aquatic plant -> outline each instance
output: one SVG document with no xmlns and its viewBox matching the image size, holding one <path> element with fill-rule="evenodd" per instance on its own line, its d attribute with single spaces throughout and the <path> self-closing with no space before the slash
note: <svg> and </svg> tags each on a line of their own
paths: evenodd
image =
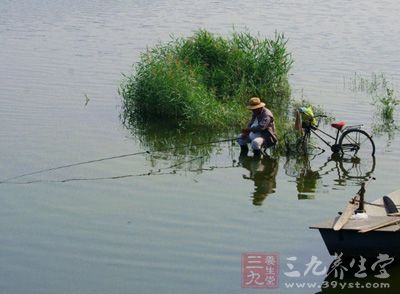
<svg viewBox="0 0 400 294">
<path fill-rule="evenodd" d="M 378 113 L 381 119 L 381 123 L 390 123 L 394 118 L 394 114 L 396 107 L 400 104 L 400 100 L 396 98 L 393 82 L 389 81 L 384 73 L 377 74 L 373 72 L 370 77 L 366 77 L 358 73 L 354 73 L 354 76 L 350 80 L 350 90 L 357 92 L 362 92 L 366 93 L 370 96 L 372 100 L 372 104 L 376 106 L 376 113 Z M 346 85 L 346 80 L 344 80 L 344 85 Z"/>
<path fill-rule="evenodd" d="M 272 153 L 280 155 L 288 151 L 286 139 L 297 141 L 301 136 L 293 129 L 294 122 L 293 109 L 299 106 L 310 105 L 310 103 L 303 100 L 296 103 L 290 97 L 291 92 L 288 80 L 288 73 L 292 65 L 293 61 L 286 48 L 287 41 L 282 34 L 275 34 L 274 38 L 268 39 L 253 35 L 248 32 L 234 32 L 227 37 L 216 35 L 204 30 L 199 30 L 187 38 L 172 38 L 169 42 L 161 43 L 141 54 L 140 59 L 131 75 L 126 76 L 119 90 L 123 103 L 123 111 L 121 116 L 125 124 L 141 142 L 152 150 L 162 149 L 163 146 L 173 146 L 179 142 L 183 143 L 180 138 L 197 138 L 202 139 L 211 135 L 215 138 L 221 138 L 222 134 L 236 135 L 248 121 L 251 114 L 245 107 L 250 97 L 259 96 L 274 113 L 279 143 Z M 201 148 L 201 152 L 206 154 L 212 150 L 211 146 Z M 323 114 L 322 107 L 316 106 L 316 113 Z M 192 144 L 191 139 L 184 144 Z M 193 154 L 198 153 L 193 149 Z"/>
<path fill-rule="evenodd" d="M 276 34 L 273 40 L 254 36 L 247 32 L 234 32 L 228 37 L 224 37 L 213 34 L 205 30 L 198 30 L 189 38 L 172 38 L 171 42 L 161 43 L 141 54 L 140 61 L 135 65 L 133 74 L 125 77 L 119 91 L 123 102 L 123 108 L 122 119 L 129 125 L 134 125 L 136 121 L 148 121 L 156 118 L 167 121 L 181 127 L 203 127 L 223 129 L 231 129 L 237 126 L 241 126 L 250 118 L 245 106 L 249 98 L 253 96 L 260 96 L 278 117 L 285 116 L 290 102 L 290 89 L 287 76 L 292 64 L 292 59 L 286 48 L 286 40 L 283 34 Z"/>
<path fill-rule="evenodd" d="M 381 136 L 386 135 L 386 147 L 389 147 L 392 143 L 396 136 L 400 131 L 400 125 L 398 124 L 394 121 L 387 121 L 385 122 L 379 122 L 372 125 L 373 135 L 377 136 Z"/>
<path fill-rule="evenodd" d="M 344 78 L 344 85 L 345 89 L 348 84 L 350 90 L 354 92 L 364 92 L 371 95 L 374 95 L 382 91 L 385 91 L 391 84 L 384 73 L 372 73 L 369 78 L 359 73 L 355 72 L 353 76 L 349 78 L 348 83 Z"/>
<path fill-rule="evenodd" d="M 396 107 L 400 104 L 400 100 L 395 97 L 394 90 L 391 88 L 387 88 L 386 91 L 386 95 L 374 97 L 374 101 L 373 104 L 377 106 L 381 117 L 384 122 L 388 122 L 393 121 L 394 117 L 394 114 Z"/>
<path fill-rule="evenodd" d="M 394 90 L 388 88 L 386 95 L 375 97 L 373 103 L 377 108 L 376 112 L 378 115 L 374 120 L 375 122 L 372 127 L 374 135 L 382 136 L 383 135 L 387 135 L 386 143 L 388 148 L 391 144 L 391 143 L 400 130 L 400 127 L 394 116 L 396 107 L 400 104 L 400 100 L 395 97 Z"/>
</svg>

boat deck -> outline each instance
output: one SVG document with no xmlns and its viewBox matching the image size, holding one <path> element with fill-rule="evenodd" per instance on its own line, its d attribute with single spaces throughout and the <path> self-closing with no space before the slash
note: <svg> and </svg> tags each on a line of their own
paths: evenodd
<svg viewBox="0 0 400 294">
<path fill-rule="evenodd" d="M 370 216 L 366 219 L 358 220 L 354 220 L 350 219 L 344 226 L 341 230 L 353 230 L 357 231 L 369 227 L 373 226 L 378 225 L 384 222 L 397 219 L 400 221 L 400 217 L 386 216 Z M 333 229 L 333 226 L 339 217 L 338 216 L 334 218 L 315 225 L 310 226 L 310 229 Z M 389 232 L 395 232 L 400 230 L 400 225 L 396 223 L 395 225 L 391 225 L 374 230 L 374 231 Z"/>
</svg>

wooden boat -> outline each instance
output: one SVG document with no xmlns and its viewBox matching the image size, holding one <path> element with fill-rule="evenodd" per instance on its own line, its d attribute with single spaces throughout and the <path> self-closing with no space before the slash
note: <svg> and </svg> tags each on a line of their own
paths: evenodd
<svg viewBox="0 0 400 294">
<path fill-rule="evenodd" d="M 318 229 L 330 254 L 333 255 L 342 253 L 345 256 L 351 256 L 376 257 L 380 254 L 387 254 L 392 257 L 400 258 L 400 214 L 395 207 L 400 207 L 400 189 L 369 203 L 363 201 L 363 197 L 358 197 L 360 193 L 358 193 L 348 205 L 341 215 L 322 223 L 311 226 L 310 229 Z M 364 205 L 363 209 L 368 217 L 357 219 L 353 213 L 355 209 L 358 209 L 360 201 Z M 365 191 L 362 186 L 361 192 Z"/>
</svg>

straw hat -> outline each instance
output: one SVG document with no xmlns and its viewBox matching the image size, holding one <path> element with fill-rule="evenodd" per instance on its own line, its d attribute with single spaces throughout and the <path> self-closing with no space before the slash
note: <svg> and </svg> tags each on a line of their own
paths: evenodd
<svg viewBox="0 0 400 294">
<path fill-rule="evenodd" d="M 251 99 L 250 97 L 249 103 L 247 107 L 248 109 L 252 110 L 263 107 L 266 105 L 265 103 L 261 102 L 260 98 L 256 97 L 252 97 Z"/>
</svg>

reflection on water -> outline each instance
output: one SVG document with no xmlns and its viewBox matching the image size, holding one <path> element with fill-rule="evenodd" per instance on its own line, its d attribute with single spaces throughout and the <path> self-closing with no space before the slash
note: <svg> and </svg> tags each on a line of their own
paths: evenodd
<svg viewBox="0 0 400 294">
<path fill-rule="evenodd" d="M 243 178 L 254 181 L 255 188 L 253 194 L 253 204 L 257 206 L 262 205 L 265 198 L 270 194 L 275 193 L 276 185 L 276 176 L 278 172 L 279 161 L 269 156 L 265 156 L 261 159 L 257 159 L 252 157 L 246 156 L 241 156 L 239 159 L 239 164 L 247 170 L 249 171 L 248 175 L 243 175 Z"/>
<path fill-rule="evenodd" d="M 287 157 L 284 166 L 285 171 L 287 175 L 291 176 L 296 178 L 296 183 L 298 194 L 298 199 L 313 199 L 321 178 L 320 173 L 319 174 L 320 169 L 316 170 L 312 170 L 310 162 L 308 155 L 302 155 L 295 157 Z"/>
<path fill-rule="evenodd" d="M 386 149 L 389 149 L 397 134 L 399 133 L 400 129 L 400 125 L 393 120 L 384 120 L 382 121 L 377 122 L 372 126 L 373 130 L 373 134 L 379 137 L 383 136 L 387 137 L 385 138 L 386 144 Z"/>
<path fill-rule="evenodd" d="M 367 180 L 371 176 L 375 170 L 376 164 L 376 159 L 373 155 L 372 157 L 361 160 L 357 158 L 341 158 L 338 154 L 333 154 L 330 160 L 335 162 L 339 169 L 339 178 L 342 184 L 346 184 L 346 180 L 348 180 L 359 184 Z"/>
<path fill-rule="evenodd" d="M 258 206 L 262 205 L 265 198 L 270 194 L 275 193 L 276 185 L 276 176 L 278 172 L 279 160 L 266 155 L 261 159 L 245 156 L 241 156 L 238 163 L 235 159 L 235 154 L 234 149 L 238 147 L 230 140 L 235 138 L 235 134 L 229 133 L 223 135 L 216 130 L 196 130 L 180 128 L 174 125 L 162 124 L 156 122 L 150 123 L 139 123 L 136 121 L 130 128 L 135 138 L 141 143 L 143 148 L 151 150 L 147 159 L 150 163 L 152 167 L 157 167 L 165 161 L 169 162 L 173 164 L 174 170 L 181 171 L 201 173 L 207 171 L 212 171 L 219 168 L 235 168 L 242 167 L 249 171 L 248 175 L 243 175 L 244 179 L 253 181 L 255 188 L 252 194 L 254 205 Z M 228 147 L 229 164 L 225 161 L 222 165 L 210 165 L 210 160 L 215 158 L 217 154 L 221 153 Z M 221 144 L 221 141 L 232 142 L 229 145 Z"/>
<path fill-rule="evenodd" d="M 131 128 L 132 133 L 146 151 L 138 152 L 68 164 L 18 175 L 0 182 L 2 184 L 64 183 L 78 181 L 88 181 L 117 180 L 137 177 L 158 176 L 191 173 L 195 175 L 214 171 L 218 169 L 245 169 L 247 173 L 242 176 L 244 180 L 250 180 L 254 182 L 254 189 L 251 193 L 253 206 L 261 206 L 268 195 L 275 193 L 277 189 L 276 178 L 278 173 L 280 157 L 275 153 L 273 157 L 266 155 L 260 159 L 241 155 L 237 161 L 238 146 L 234 144 L 232 134 L 219 135 L 216 131 L 204 130 L 203 131 L 178 128 L 164 124 L 142 124 L 140 128 Z M 316 166 L 317 159 L 322 159 L 323 154 L 312 155 L 288 156 L 284 159 L 283 167 L 286 175 L 293 178 L 296 185 L 298 200 L 313 199 L 320 188 L 324 186 L 332 186 L 331 182 L 338 186 L 345 186 L 350 184 L 357 185 L 364 181 L 372 175 L 375 169 L 375 157 L 362 161 L 356 158 L 344 159 L 338 154 L 333 154 L 326 158 L 325 162 Z M 123 158 L 135 156 L 143 158 L 149 168 L 143 171 L 114 174 L 104 176 L 82 177 L 74 176 L 58 179 L 48 178 L 21 180 L 26 177 L 39 174 L 48 174 L 52 171 Z M 333 179 L 329 177 L 329 184 L 325 178 L 331 174 L 335 175 Z"/>
<path fill-rule="evenodd" d="M 197 130 L 185 129 L 165 124 L 153 123 L 145 123 L 131 127 L 131 132 L 144 148 L 150 151 L 146 159 L 155 170 L 164 164 L 168 162 L 168 169 L 174 171 L 186 171 L 200 173 L 222 167 L 234 168 L 239 167 L 245 168 L 248 172 L 243 178 L 254 182 L 254 190 L 252 194 L 254 205 L 262 205 L 264 200 L 268 195 L 276 192 L 276 178 L 277 177 L 280 157 L 274 158 L 268 155 L 259 160 L 246 156 L 240 157 L 238 164 L 235 159 L 235 145 L 229 138 L 234 138 L 234 134 L 220 135 L 216 130 Z M 317 192 L 324 184 L 324 178 L 328 175 L 334 175 L 333 184 L 344 187 L 349 184 L 357 185 L 369 178 L 374 173 L 376 162 L 375 157 L 361 160 L 357 158 L 344 158 L 338 153 L 331 154 L 323 163 L 316 166 L 314 162 L 318 162 L 324 154 L 311 155 L 287 156 L 284 165 L 285 174 L 296 179 L 295 180 L 299 200 L 306 199 L 314 199 Z M 210 165 L 210 160 L 214 160 L 217 154 L 227 152 L 229 157 L 229 163 L 223 162 L 221 166 Z M 221 144 L 221 141 L 226 141 L 230 144 Z"/>
<path fill-rule="evenodd" d="M 234 135 L 227 133 L 220 134 L 222 133 L 217 130 L 209 129 L 189 129 L 167 123 L 168 122 L 140 122 L 137 121 L 129 123 L 128 127 L 131 132 L 142 148 L 154 152 L 160 151 L 158 155 L 151 158 L 151 160 L 163 159 L 166 160 L 181 160 L 189 156 L 202 156 L 208 159 L 218 146 L 214 144 L 226 141 L 227 142 L 234 140 Z"/>
<path fill-rule="evenodd" d="M 362 161 L 356 158 L 347 159 L 342 157 L 338 153 L 334 153 L 321 165 L 317 167 L 312 167 L 311 164 L 315 157 L 310 157 L 309 155 L 291 156 L 293 157 L 287 156 L 284 166 L 285 172 L 288 176 L 295 178 L 298 194 L 298 199 L 314 199 L 317 189 L 323 185 L 323 177 L 331 173 L 335 173 L 334 181 L 336 185 L 342 186 L 346 186 L 349 182 L 357 185 L 367 180 L 373 173 L 375 169 L 376 161 L 375 157 Z"/>
<path fill-rule="evenodd" d="M 279 160 L 266 155 L 261 159 L 245 156 L 239 158 L 239 163 L 236 162 L 234 149 L 239 147 L 232 144 L 228 145 L 229 162 L 221 166 L 207 166 L 213 154 L 217 154 L 223 150 L 227 145 L 215 144 L 235 137 L 235 134 L 226 134 L 222 135 L 213 130 L 208 129 L 203 131 L 180 128 L 174 125 L 160 124 L 156 122 L 152 123 L 143 123 L 139 125 L 136 121 L 134 126 L 130 128 L 135 138 L 139 141 L 143 148 L 150 150 L 150 154 L 148 160 L 152 166 L 157 166 L 163 161 L 168 161 L 173 163 L 177 169 L 187 171 L 201 173 L 205 171 L 210 171 L 219 168 L 233 168 L 242 167 L 249 171 L 248 175 L 243 175 L 243 179 L 254 181 L 254 190 L 252 194 L 254 205 L 262 205 L 265 198 L 270 194 L 275 193 L 276 185 L 276 176 L 278 172 Z M 191 158 L 195 158 L 201 155 L 201 159 L 192 161 Z"/>
</svg>

